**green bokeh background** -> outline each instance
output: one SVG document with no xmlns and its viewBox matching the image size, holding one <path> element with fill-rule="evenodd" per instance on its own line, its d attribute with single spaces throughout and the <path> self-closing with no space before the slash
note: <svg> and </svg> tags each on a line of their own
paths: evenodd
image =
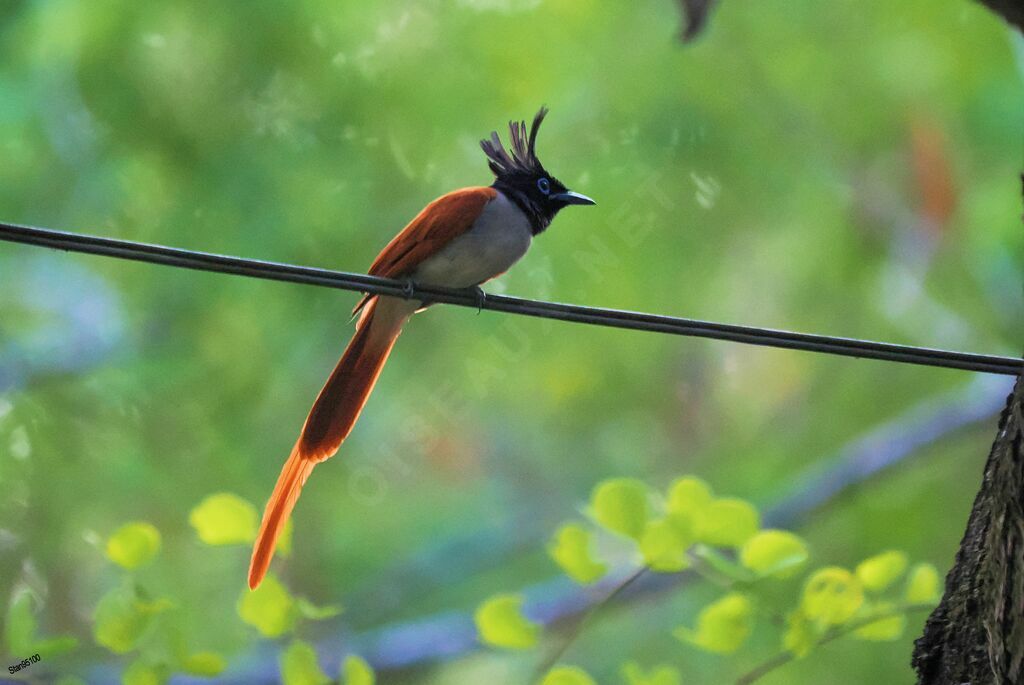
<svg viewBox="0 0 1024 685">
<path fill-rule="evenodd" d="M 5 0 L 0 12 L 0 218 L 12 221 L 257 258 L 359 271 L 422 205 L 450 188 L 491 182 L 477 141 L 491 130 L 550 106 L 537 146 L 546 166 L 568 185 L 597 199 L 597 207 L 564 211 L 518 267 L 488 287 L 493 292 L 930 346 L 1019 355 L 1023 336 L 1019 170 L 1024 126 L 1024 47 L 994 15 L 966 0 L 723 2 L 696 43 L 679 44 L 680 9 L 669 0 L 613 4 L 586 0 L 450 0 L 239 3 Z M 374 630 L 448 611 L 467 612 L 492 593 L 525 588 L 558 575 L 542 548 L 558 523 L 577 514 L 597 480 L 632 475 L 661 488 L 677 475 L 695 473 L 721 491 L 766 505 L 791 489 L 795 477 L 882 423 L 971 382 L 970 374 L 581 326 L 439 306 L 409 324 L 357 428 L 339 457 L 316 470 L 296 511 L 293 555 L 274 566 L 293 592 L 347 608 L 340 618 L 310 627 L 304 637 L 348 646 Z M 191 644 L 229 657 L 224 682 L 243 682 L 280 644 L 259 639 L 234 613 L 249 559 L 246 548 L 204 548 L 188 524 L 188 512 L 211 492 L 232 491 L 262 506 L 314 396 L 348 339 L 354 294 L 0 244 L 0 592 L 26 584 L 40 593 L 43 631 L 79 635 L 81 648 L 43 666 L 96 681 L 115 677 L 122 664 L 90 639 L 90 612 L 119 576 L 96 543 L 127 520 L 150 520 L 165 536 L 159 563 L 139 572 L 140 581 L 179 597 L 175 619 Z M 848 564 L 890 547 L 948 569 L 994 432 L 995 418 L 949 436 L 816 511 L 799 528 L 821 563 Z M 566 658 L 612 684 L 624 659 L 676 664 L 689 684 L 729 682 L 777 647 L 778 633 L 763 625 L 735 657 L 710 656 L 677 643 L 669 633 L 720 591 L 700 585 L 614 608 L 590 626 Z M 898 643 L 840 641 L 764 679 L 770 684 L 908 682 L 910 646 L 924 618 L 916 615 Z M 535 657 L 480 650 L 455 660 L 379 675 L 384 683 L 522 683 Z M 936 218 L 927 209 L 936 181 L 947 211 Z"/>
</svg>

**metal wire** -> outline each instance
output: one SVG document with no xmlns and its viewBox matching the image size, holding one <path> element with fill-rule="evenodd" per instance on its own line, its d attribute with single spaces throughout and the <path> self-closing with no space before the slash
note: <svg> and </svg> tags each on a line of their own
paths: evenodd
<svg viewBox="0 0 1024 685">
<path fill-rule="evenodd" d="M 164 246 L 5 223 L 0 223 L 0 240 L 198 270 L 299 283 L 374 294 L 396 296 L 542 318 L 619 328 L 732 341 L 741 343 L 903 363 L 1018 376 L 1024 371 L 1024 360 L 1010 357 L 970 353 L 728 324 L 628 311 L 532 300 L 502 295 L 488 295 L 482 301 L 475 291 L 418 285 L 373 276 L 200 252 Z"/>
</svg>

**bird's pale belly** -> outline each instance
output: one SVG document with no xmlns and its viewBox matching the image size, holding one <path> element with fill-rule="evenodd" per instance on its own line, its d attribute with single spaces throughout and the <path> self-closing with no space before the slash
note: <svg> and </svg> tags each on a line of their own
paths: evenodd
<svg viewBox="0 0 1024 685">
<path fill-rule="evenodd" d="M 487 205 L 471 229 L 422 262 L 413 275 L 413 279 L 416 283 L 454 287 L 470 287 L 480 284 L 505 272 L 526 253 L 532 240 L 532 233 L 528 219 L 515 204 L 500 194 Z"/>
</svg>

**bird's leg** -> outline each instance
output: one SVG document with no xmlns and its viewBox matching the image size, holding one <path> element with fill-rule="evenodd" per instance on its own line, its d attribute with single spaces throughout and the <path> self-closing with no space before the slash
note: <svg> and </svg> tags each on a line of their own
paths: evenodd
<svg viewBox="0 0 1024 685">
<path fill-rule="evenodd" d="M 474 292 L 476 298 L 476 302 L 478 310 L 478 315 L 482 310 L 484 304 L 485 304 L 487 297 L 486 293 L 481 286 L 477 285 L 472 288 Z"/>
</svg>

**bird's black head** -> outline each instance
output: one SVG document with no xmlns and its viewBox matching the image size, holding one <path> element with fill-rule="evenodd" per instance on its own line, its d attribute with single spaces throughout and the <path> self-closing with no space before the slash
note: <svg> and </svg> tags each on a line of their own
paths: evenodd
<svg viewBox="0 0 1024 685">
<path fill-rule="evenodd" d="M 534 234 L 544 231 L 561 208 L 574 204 L 585 205 L 596 204 L 593 200 L 583 195 L 570 191 L 559 181 L 545 170 L 535 154 L 536 137 L 540 125 L 547 113 L 547 109 L 542 107 L 534 118 L 527 136 L 525 121 L 509 123 L 511 156 L 503 146 L 497 132 L 492 132 L 491 137 L 481 141 L 481 146 L 487 156 L 489 166 L 497 178 L 492 186 L 499 190 L 515 202 L 530 218 Z"/>
</svg>

